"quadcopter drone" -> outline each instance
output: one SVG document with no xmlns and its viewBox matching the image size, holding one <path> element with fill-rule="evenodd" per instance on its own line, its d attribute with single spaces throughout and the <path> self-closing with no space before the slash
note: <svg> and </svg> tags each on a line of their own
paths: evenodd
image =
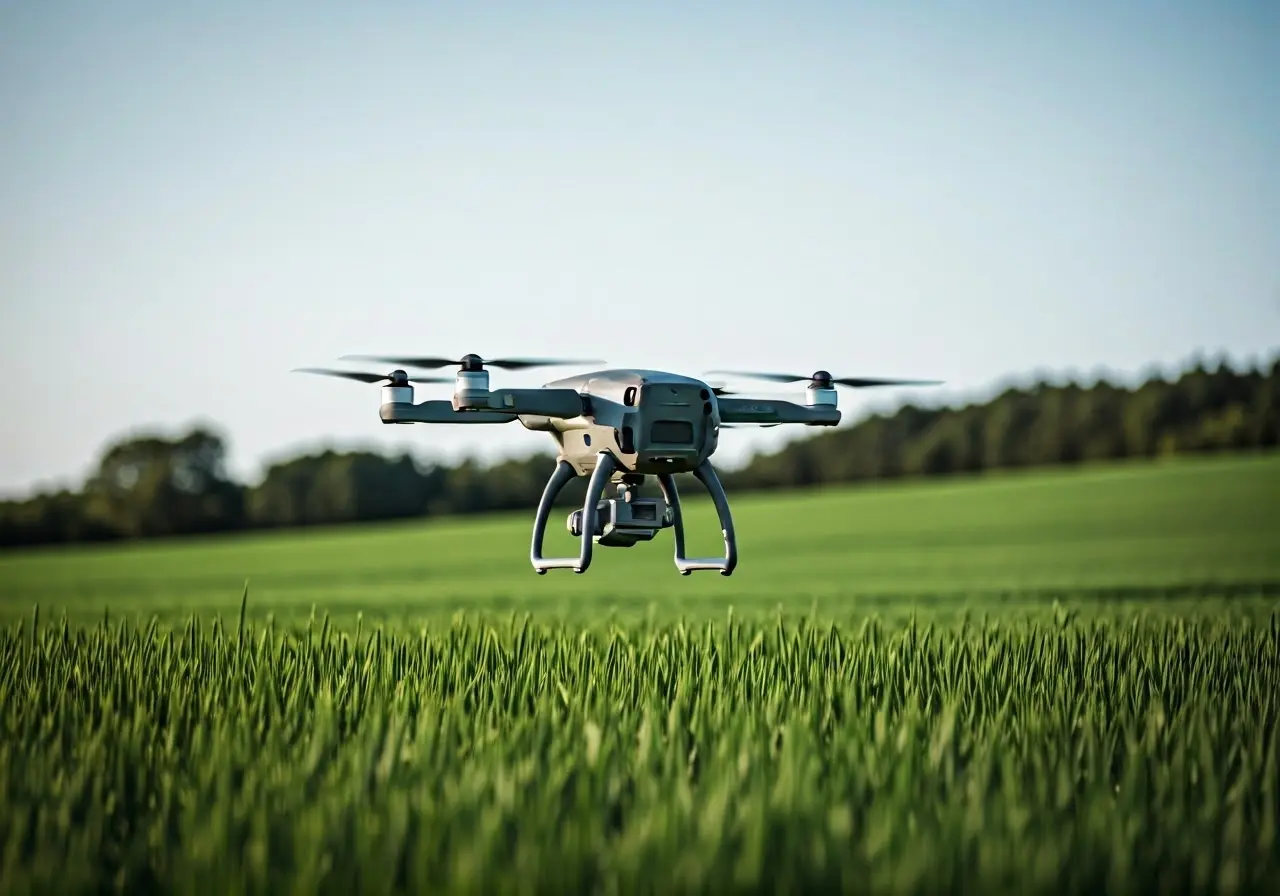
<svg viewBox="0 0 1280 896">
<path fill-rule="evenodd" d="M 379 414 L 383 423 L 506 424 L 518 420 L 526 430 L 550 433 L 558 445 L 558 456 L 535 513 L 530 558 L 537 575 L 565 567 L 584 574 L 592 562 L 593 546 L 626 547 L 652 540 L 662 528 L 673 528 L 675 565 L 682 576 L 697 570 L 715 570 L 731 576 L 739 559 L 728 499 L 711 461 L 723 426 L 794 424 L 835 427 L 841 421 L 835 386 L 938 385 L 937 381 L 866 378 L 837 378 L 822 369 L 810 376 L 740 371 L 709 371 L 717 375 L 749 377 L 781 383 L 807 381 L 803 402 L 741 397 L 693 377 L 647 369 L 607 369 L 559 379 L 540 388 L 490 389 L 489 368 L 516 370 L 551 366 L 604 364 L 600 361 L 533 358 L 484 359 L 471 353 L 460 359 L 347 355 L 342 360 L 373 361 L 397 366 L 388 375 L 321 368 L 301 368 L 297 371 L 383 384 Z M 675 474 L 690 473 L 708 490 L 720 520 L 725 554 L 720 558 L 685 557 L 685 533 Z M 577 557 L 544 557 L 542 552 L 546 525 L 558 494 L 574 477 L 589 477 L 584 506 L 569 513 L 567 530 L 581 541 Z M 454 383 L 453 399 L 414 402 L 414 383 Z M 458 366 L 454 377 L 410 376 L 402 367 L 437 368 Z M 649 475 L 655 476 L 663 498 L 641 498 L 635 493 Z M 616 498 L 600 498 L 610 484 L 616 485 Z"/>
</svg>

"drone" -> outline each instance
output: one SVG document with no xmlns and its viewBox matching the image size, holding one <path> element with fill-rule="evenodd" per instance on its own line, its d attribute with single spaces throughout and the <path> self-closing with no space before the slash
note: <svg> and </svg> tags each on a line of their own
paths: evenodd
<svg viewBox="0 0 1280 896">
<path fill-rule="evenodd" d="M 294 371 L 333 376 L 382 385 L 379 415 L 383 424 L 455 424 L 500 425 L 518 421 L 528 431 L 550 433 L 559 451 L 535 514 L 530 552 L 532 567 L 540 576 L 555 568 L 585 573 L 593 560 L 593 547 L 629 547 L 652 540 L 662 529 L 673 528 L 675 566 L 683 577 L 700 570 L 715 570 L 730 577 L 738 564 L 738 547 L 727 495 L 711 461 L 723 427 L 791 424 L 834 427 L 840 423 L 836 386 L 856 387 L 940 385 L 939 381 L 854 377 L 838 378 L 821 369 L 810 375 L 725 370 L 709 371 L 707 375 L 753 378 L 781 383 L 807 382 L 802 401 L 744 397 L 694 377 L 650 369 L 602 369 L 558 379 L 539 388 L 490 389 L 489 369 L 520 370 L 543 367 L 600 365 L 604 361 L 543 358 L 484 359 L 473 353 L 460 358 L 347 355 L 339 359 L 396 365 L 389 374 L 302 367 Z M 724 557 L 688 557 L 685 553 L 685 531 L 676 474 L 691 473 L 709 493 L 717 513 L 724 542 Z M 580 540 L 577 557 L 545 557 L 543 551 L 545 532 L 554 502 L 567 483 L 577 477 L 589 478 L 583 508 L 571 511 L 566 522 L 569 533 Z M 415 402 L 414 384 L 454 383 L 453 398 Z M 430 368 L 458 367 L 454 376 L 410 376 L 404 368 Z M 649 475 L 655 477 L 663 497 L 641 497 L 636 493 Z M 617 497 L 601 498 L 612 484 Z"/>
</svg>

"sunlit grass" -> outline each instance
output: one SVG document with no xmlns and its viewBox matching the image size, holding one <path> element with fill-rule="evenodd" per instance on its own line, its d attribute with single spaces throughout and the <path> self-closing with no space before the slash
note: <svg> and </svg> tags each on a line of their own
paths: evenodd
<svg viewBox="0 0 1280 896">
<path fill-rule="evenodd" d="M 765 889 L 1018 892 L 1279 891 L 1280 520 L 1275 459 L 1000 477 L 991 480 L 737 500 L 745 557 L 738 576 L 679 577 L 670 563 L 669 542 L 599 554 L 589 574 L 536 577 L 527 564 L 527 518 L 389 526 L 15 555 L 0 557 L 0 867 L 7 892 L 706 892 Z M 705 506 L 691 515 L 704 528 L 715 529 Z"/>
</svg>

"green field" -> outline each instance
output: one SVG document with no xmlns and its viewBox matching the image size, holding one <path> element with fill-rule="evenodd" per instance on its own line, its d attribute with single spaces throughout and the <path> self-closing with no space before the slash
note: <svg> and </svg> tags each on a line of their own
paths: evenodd
<svg viewBox="0 0 1280 896">
<path fill-rule="evenodd" d="M 722 619 L 725 609 L 784 609 L 836 613 L 951 608 L 962 600 L 1106 596 L 1155 599 L 1241 591 L 1280 597 L 1280 458 L 1264 457 L 987 476 L 984 480 L 883 485 L 731 499 L 741 552 L 740 569 L 730 578 L 704 573 L 681 578 L 674 569 L 670 533 L 631 549 L 597 548 L 591 569 L 580 577 L 562 569 L 537 577 L 527 560 L 533 507 L 526 513 L 469 519 L 147 544 L 138 547 L 0 554 L 0 604 L 7 615 L 27 615 L 37 602 L 44 613 L 100 616 L 104 609 L 129 614 L 237 613 L 247 579 L 251 609 L 305 619 L 310 611 L 391 620 L 475 610 L 550 612 L 566 618 L 597 619 L 611 611 L 626 614 L 708 613 Z M 719 532 L 709 502 L 686 499 L 691 553 L 721 553 Z M 550 523 L 546 550 L 573 554 L 575 544 L 558 514 Z"/>
<path fill-rule="evenodd" d="M 1150 463 L 733 499 L 743 559 L 734 577 L 674 572 L 669 534 L 631 550 L 599 549 L 589 573 L 535 576 L 528 562 L 530 512 L 509 517 L 0 555 L 0 694 L 3 700 L 1 851 L 6 892 L 128 890 L 275 892 L 343 891 L 670 892 L 811 888 L 927 892 L 963 887 L 988 892 L 1280 891 L 1280 457 Z M 693 552 L 718 552 L 719 537 L 709 505 L 689 508 Z M 572 552 L 560 515 L 547 547 Z"/>
</svg>

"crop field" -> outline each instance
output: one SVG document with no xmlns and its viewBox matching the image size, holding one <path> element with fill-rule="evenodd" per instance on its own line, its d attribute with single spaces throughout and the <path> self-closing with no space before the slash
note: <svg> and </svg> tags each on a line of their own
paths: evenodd
<svg viewBox="0 0 1280 896">
<path fill-rule="evenodd" d="M 1174 462 L 733 498 L 743 561 L 734 577 L 676 575 L 669 533 L 631 550 L 598 549 L 589 573 L 535 576 L 527 561 L 531 512 L 515 516 L 0 555 L 0 854 L 5 892 L 726 892 L 799 890 L 899 892 L 1280 892 L 1280 456 Z M 691 506 L 692 551 L 716 552 L 720 538 L 708 505 Z M 562 528 L 547 539 L 568 554 L 573 544 Z"/>
</svg>

